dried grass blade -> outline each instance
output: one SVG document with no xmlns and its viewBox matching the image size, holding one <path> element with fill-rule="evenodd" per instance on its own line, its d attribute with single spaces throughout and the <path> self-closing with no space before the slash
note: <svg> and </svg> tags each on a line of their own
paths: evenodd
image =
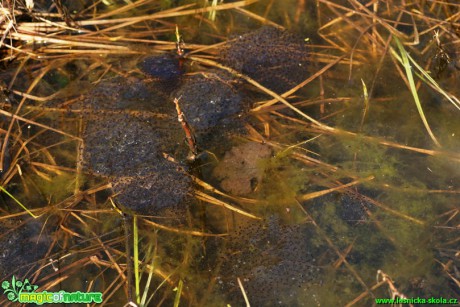
<svg viewBox="0 0 460 307">
<path fill-rule="evenodd" d="M 332 192 L 346 188 L 364 182 L 372 180 L 376 177 L 370 176 L 363 179 L 356 180 L 347 184 L 332 188 L 316 192 L 305 194 L 299 197 L 298 199 L 302 201 L 309 200 L 325 195 Z"/>
<path fill-rule="evenodd" d="M 213 237 L 218 237 L 225 236 L 228 234 L 214 234 L 204 233 L 199 231 L 178 229 L 159 224 L 147 219 L 143 219 L 143 222 L 147 223 L 156 228 L 171 232 L 182 234 L 206 237 L 204 236 Z"/>
<path fill-rule="evenodd" d="M 245 80 L 249 83 L 253 85 L 274 98 L 281 102 L 294 111 L 314 124 L 323 129 L 329 131 L 335 131 L 336 129 L 321 123 L 313 118 L 309 116 L 294 106 L 278 94 L 271 90 L 263 86 L 259 83 L 251 78 L 229 67 L 220 64 L 214 61 L 197 57 L 189 57 L 189 59 L 198 62 L 225 70 L 237 77 Z"/>
<path fill-rule="evenodd" d="M 259 200 L 247 198 L 239 197 L 232 196 L 222 192 L 209 184 L 198 178 L 194 176 L 192 176 L 193 181 L 200 186 L 205 189 L 212 192 L 230 199 L 240 202 L 254 204 L 264 204 L 265 202 Z"/>
<path fill-rule="evenodd" d="M 227 203 L 217 199 L 200 191 L 195 191 L 195 194 L 197 198 L 204 201 L 215 205 L 222 206 L 225 208 L 240 214 L 251 218 L 260 220 L 261 218 L 254 215 L 246 212 Z"/>
<path fill-rule="evenodd" d="M 50 130 L 55 132 L 69 137 L 76 140 L 83 141 L 80 137 L 77 137 L 60 130 L 53 128 L 49 126 L 45 125 L 39 123 L 22 117 L 3 110 L 0 110 L 0 114 L 4 115 L 8 117 L 12 117 L 14 119 L 22 121 L 26 123 L 34 125 L 45 129 Z"/>
<path fill-rule="evenodd" d="M 338 63 L 346 56 L 344 55 L 340 57 L 339 57 L 330 63 L 325 66 L 313 75 L 309 77 L 305 80 L 296 86 L 281 95 L 280 96 L 284 98 L 288 97 L 304 86 L 323 74 L 325 72 Z M 272 105 L 279 101 L 275 98 L 264 103 L 264 104 L 252 109 L 251 111 L 258 111 L 264 108 Z"/>
</svg>

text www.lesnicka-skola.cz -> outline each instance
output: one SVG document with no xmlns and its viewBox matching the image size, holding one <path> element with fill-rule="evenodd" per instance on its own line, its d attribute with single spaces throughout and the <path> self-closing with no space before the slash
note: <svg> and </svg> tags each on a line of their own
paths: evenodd
<svg viewBox="0 0 460 307">
<path fill-rule="evenodd" d="M 458 299 L 454 298 L 433 297 L 427 298 L 416 297 L 414 298 L 402 298 L 396 297 L 398 298 L 376 298 L 375 301 L 376 304 L 450 304 L 454 304 L 454 305 L 458 304 Z"/>
</svg>

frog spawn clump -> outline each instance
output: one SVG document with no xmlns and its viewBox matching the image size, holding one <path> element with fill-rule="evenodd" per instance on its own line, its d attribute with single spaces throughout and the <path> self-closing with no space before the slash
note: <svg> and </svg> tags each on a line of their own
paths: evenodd
<svg viewBox="0 0 460 307">
<path fill-rule="evenodd" d="M 298 306 L 297 298 L 308 290 L 309 286 L 316 284 L 321 276 L 321 269 L 314 256 L 322 252 L 309 241 L 315 234 L 313 226 L 307 224 L 290 226 L 281 224 L 279 220 L 273 218 L 266 222 L 252 221 L 247 226 L 243 226 L 236 232 L 227 238 L 227 245 L 218 258 L 222 261 L 221 271 L 217 277 L 218 283 L 224 293 L 230 293 L 228 299 L 232 306 L 245 305 L 237 281 L 237 277 L 241 279 L 251 304 L 255 306 Z"/>
<path fill-rule="evenodd" d="M 202 132 L 218 126 L 223 130 L 234 121 L 237 114 L 242 111 L 242 99 L 240 95 L 231 84 L 230 80 L 225 80 L 223 75 L 218 73 L 213 73 L 206 76 L 200 75 L 196 75 L 189 78 L 183 84 L 177 91 L 173 93 L 173 97 L 180 97 L 181 106 L 183 111 L 187 118 L 189 124 L 198 132 Z"/>
<path fill-rule="evenodd" d="M 29 272 L 38 270 L 40 266 L 40 262 L 47 253 L 52 242 L 50 237 L 45 235 L 38 235 L 45 231 L 51 231 L 48 226 L 43 224 L 40 220 L 31 219 L 25 223 L 19 220 L 5 220 L 0 223 L 0 243 L 2 247 L 2 251 L 0 254 L 0 275 L 4 281 L 11 273 L 20 278 Z"/>
<path fill-rule="evenodd" d="M 246 108 L 243 97 L 244 88 L 234 86 L 235 77 L 218 70 L 184 77 L 180 59 L 172 55 L 160 55 L 142 58 L 138 67 L 147 76 L 141 79 L 136 77 L 120 78 L 105 81 L 93 90 L 78 108 L 88 108 L 94 111 L 87 118 L 84 157 L 86 168 L 98 174 L 111 178 L 115 195 L 128 208 L 140 214 L 158 214 L 165 208 L 182 203 L 191 189 L 191 181 L 186 173 L 184 165 L 172 163 L 163 157 L 163 153 L 168 153 L 175 157 L 185 157 L 184 152 L 189 150 L 184 143 L 184 133 L 176 122 L 177 118 L 172 100 L 180 97 L 180 105 L 189 124 L 195 131 L 199 148 L 206 149 L 219 145 L 221 151 L 228 149 L 225 140 L 229 131 L 244 132 L 240 116 Z M 307 50 L 303 40 L 287 32 L 269 27 L 264 27 L 258 30 L 242 36 L 227 45 L 222 53 L 222 59 L 225 64 L 253 78 L 269 88 L 279 92 L 292 87 L 306 78 Z M 260 179 L 260 172 L 250 172 L 243 181 L 244 188 L 234 190 L 234 177 L 215 171 L 226 190 L 242 195 L 247 193 Z M 260 151 L 268 153 L 249 161 L 253 170 L 257 160 L 268 157 L 270 151 Z M 164 113 L 162 118 L 148 115 L 149 111 Z M 126 110 L 142 111 L 139 115 L 127 114 Z M 233 149 L 226 161 L 235 160 Z M 168 199 L 167 194 L 173 195 Z"/>
<path fill-rule="evenodd" d="M 172 98 L 181 97 L 180 105 L 186 115 L 188 123 L 194 127 L 200 141 L 199 145 L 205 148 L 209 145 L 204 139 L 208 135 L 222 139 L 229 126 L 235 126 L 234 118 L 241 110 L 241 96 L 229 85 L 225 85 L 220 77 L 210 78 L 198 75 L 184 80 L 177 90 L 168 95 L 163 84 L 159 90 L 156 83 L 150 79 L 142 80 L 132 77 L 126 79 L 118 78 L 103 82 L 100 86 L 95 88 L 80 105 L 75 104 L 74 108 L 84 107 L 93 111 L 87 117 L 86 127 L 84 135 L 85 142 L 84 159 L 86 168 L 94 173 L 111 178 L 113 189 L 121 205 L 139 214 L 154 215 L 171 211 L 179 212 L 177 207 L 186 208 L 186 196 L 191 192 L 191 180 L 185 171 L 186 165 L 169 162 L 164 157 L 164 153 L 177 157 L 186 156 L 187 148 L 184 142 L 185 136 L 178 122 Z M 163 77 L 161 82 L 165 82 L 164 71 L 154 70 L 154 78 Z M 143 59 L 142 66 L 158 62 L 155 60 Z M 161 111 L 161 114 L 151 113 L 149 109 L 155 112 Z"/>
<path fill-rule="evenodd" d="M 177 217 L 185 212 L 187 201 L 187 195 L 191 190 L 191 179 L 180 167 L 168 161 L 163 161 L 160 170 L 149 170 L 149 174 L 144 176 L 124 177 L 117 177 L 113 184 L 113 190 L 117 195 L 117 201 L 129 210 L 139 214 L 152 215 L 160 215 L 163 217 Z"/>
<path fill-rule="evenodd" d="M 303 81 L 308 77 L 309 73 L 307 69 L 309 64 L 308 57 L 308 49 L 305 40 L 287 31 L 269 26 L 265 26 L 257 30 L 247 34 L 238 36 L 227 44 L 221 54 L 224 64 L 252 78 L 266 87 L 278 93 L 282 93 L 290 89 Z"/>
<path fill-rule="evenodd" d="M 176 121 L 171 102 L 171 108 L 164 107 L 164 99 L 154 100 L 158 95 L 155 87 L 140 80 L 131 78 L 124 81 L 118 78 L 101 84 L 102 88 L 98 87 L 83 101 L 83 105 L 93 110 L 86 118 L 86 126 L 84 134 L 84 147 L 83 158 L 85 168 L 96 174 L 107 177 L 111 180 L 118 204 L 129 212 L 145 215 L 181 216 L 186 208 L 186 199 L 191 189 L 191 180 L 186 171 L 186 166 L 178 162 L 174 163 L 165 158 L 164 154 L 184 154 L 177 151 L 183 148 L 182 144 L 183 136 L 179 126 L 170 124 Z M 170 112 L 161 114 L 153 113 L 146 111 L 149 107 Z M 155 104 L 160 104 L 163 101 L 163 105 L 156 108 Z M 152 99 L 147 106 L 147 99 Z"/>
</svg>

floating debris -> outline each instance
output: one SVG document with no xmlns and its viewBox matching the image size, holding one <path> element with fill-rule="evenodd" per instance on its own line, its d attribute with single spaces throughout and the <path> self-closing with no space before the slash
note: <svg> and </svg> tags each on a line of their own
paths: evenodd
<svg viewBox="0 0 460 307">
<path fill-rule="evenodd" d="M 194 133 L 188 123 L 184 114 L 181 110 L 179 103 L 179 99 L 175 98 L 174 97 L 174 102 L 176 109 L 178 117 L 178 120 L 185 134 L 187 143 L 190 150 L 190 160 L 194 161 L 196 157 L 198 154 L 198 150 Z"/>
<path fill-rule="evenodd" d="M 218 179 L 223 190 L 235 195 L 242 196 L 250 194 L 261 181 L 264 170 L 262 166 L 260 165 L 263 159 L 269 158 L 273 153 L 272 149 L 267 145 L 254 142 L 249 142 L 244 144 L 234 147 L 225 154 L 224 158 L 214 170 L 213 175 Z"/>
</svg>

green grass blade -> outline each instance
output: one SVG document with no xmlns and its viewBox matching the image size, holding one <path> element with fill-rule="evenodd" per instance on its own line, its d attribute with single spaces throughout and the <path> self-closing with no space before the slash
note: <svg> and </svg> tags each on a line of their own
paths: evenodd
<svg viewBox="0 0 460 307">
<path fill-rule="evenodd" d="M 138 216 L 134 215 L 133 220 L 133 238 L 134 242 L 133 247 L 134 245 L 134 252 L 133 250 L 134 256 L 134 271 L 135 285 L 135 289 L 136 303 L 139 304 L 140 300 L 140 286 L 139 265 L 139 243 L 138 226 L 137 217 Z"/>
<path fill-rule="evenodd" d="M 413 65 L 415 67 L 419 70 L 421 74 L 415 72 L 418 77 L 424 82 L 435 90 L 441 94 L 459 110 L 460 110 L 460 101 L 458 98 L 442 89 L 440 85 L 431 77 L 429 73 L 425 70 L 408 54 L 407 55 L 407 56 L 410 61 Z M 391 48 L 392 55 L 402 64 L 403 64 L 401 57 L 392 49 Z"/>
<path fill-rule="evenodd" d="M 183 282 L 181 278 L 179 281 L 178 287 L 176 289 L 176 294 L 174 302 L 174 307 L 178 307 L 180 303 L 181 293 L 182 295 Z"/>
<path fill-rule="evenodd" d="M 152 268 L 148 270 L 148 274 L 146 283 L 144 289 L 143 294 L 140 301 L 139 306 L 147 306 L 146 303 L 149 288 L 152 281 L 154 268 L 155 268 L 155 257 L 152 253 L 153 246 L 149 244 L 149 247 L 146 253 L 147 257 L 148 258 L 151 254 L 151 259 L 150 268 Z"/>
<path fill-rule="evenodd" d="M 2 191 L 6 194 L 12 199 L 21 207 L 30 215 L 34 218 L 38 218 L 39 217 L 35 215 L 27 208 L 18 200 L 4 188 L 1 186 L 0 185 L 0 190 Z"/>
<path fill-rule="evenodd" d="M 405 69 L 410 89 L 412 94 L 418 111 L 426 130 L 435 144 L 440 147 L 441 146 L 432 131 L 425 116 L 419 97 L 417 91 L 414 79 L 410 62 L 407 52 L 398 38 L 394 36 L 394 39 L 400 52 L 401 56 L 400 61 Z"/>
<path fill-rule="evenodd" d="M 363 89 L 364 107 L 363 113 L 360 126 L 360 129 L 362 129 L 369 107 L 369 97 L 367 87 L 363 79 L 361 79 L 362 83 Z"/>
<path fill-rule="evenodd" d="M 431 86 L 437 91 L 440 93 L 450 102 L 458 109 L 460 110 L 460 101 L 454 96 L 448 93 L 440 87 L 438 83 L 430 76 L 428 72 L 423 69 L 408 53 L 407 55 L 411 63 L 420 71 L 423 76 L 424 77 L 420 76 L 420 77 L 423 81 Z"/>
<path fill-rule="evenodd" d="M 171 274 L 170 274 L 165 278 L 164 279 L 158 286 L 151 295 L 148 300 L 145 306 L 149 306 L 150 303 L 153 298 L 157 292 L 169 279 L 174 273 L 173 271 Z"/>
</svg>

